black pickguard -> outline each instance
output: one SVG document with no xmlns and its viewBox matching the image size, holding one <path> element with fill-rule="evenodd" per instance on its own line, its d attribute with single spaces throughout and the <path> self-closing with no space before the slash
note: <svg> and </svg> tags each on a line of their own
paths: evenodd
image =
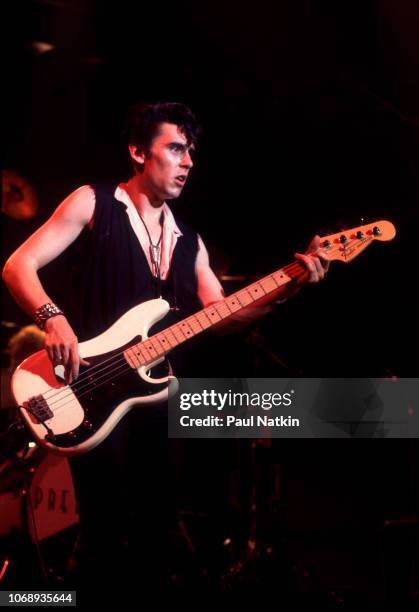
<svg viewBox="0 0 419 612">
<path fill-rule="evenodd" d="M 85 413 L 84 422 L 71 432 L 52 436 L 48 435 L 46 439 L 58 447 L 67 448 L 77 445 L 89 439 L 102 426 L 118 405 L 125 400 L 138 396 L 145 396 L 155 394 L 167 387 L 167 383 L 149 385 L 139 376 L 136 370 L 132 369 L 121 357 L 122 352 L 131 346 L 139 342 L 142 338 L 137 337 L 125 345 L 111 352 L 97 356 L 88 356 L 89 366 L 81 366 L 78 379 L 70 385 Z M 153 368 L 151 376 L 155 378 L 160 378 L 169 374 L 169 363 L 165 361 Z"/>
</svg>

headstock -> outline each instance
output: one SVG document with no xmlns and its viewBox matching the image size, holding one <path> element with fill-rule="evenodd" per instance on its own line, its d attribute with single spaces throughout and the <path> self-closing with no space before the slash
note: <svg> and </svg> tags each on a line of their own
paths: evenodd
<svg viewBox="0 0 419 612">
<path fill-rule="evenodd" d="M 327 236 L 321 237 L 320 248 L 327 256 L 331 260 L 339 260 L 345 262 L 350 262 L 375 240 L 382 241 L 388 241 L 393 239 L 396 233 L 395 226 L 390 222 L 385 220 L 381 220 L 372 223 L 349 229 Z"/>
</svg>

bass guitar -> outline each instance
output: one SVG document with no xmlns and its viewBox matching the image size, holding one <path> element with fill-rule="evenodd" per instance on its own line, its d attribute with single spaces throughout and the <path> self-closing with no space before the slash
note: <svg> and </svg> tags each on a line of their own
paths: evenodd
<svg viewBox="0 0 419 612">
<path fill-rule="evenodd" d="M 90 366 L 81 366 L 78 378 L 70 384 L 65 384 L 63 365 L 53 366 L 44 349 L 23 360 L 12 377 L 12 392 L 25 422 L 36 442 L 51 451 L 63 456 L 79 455 L 93 449 L 107 437 L 121 419 L 135 406 L 145 406 L 166 400 L 177 388 L 177 381 L 171 373 L 159 378 L 153 378 L 150 371 L 163 361 L 171 350 L 244 308 L 276 293 L 277 289 L 289 283 L 305 273 L 305 269 L 297 260 L 286 266 L 148 338 L 148 330 L 169 312 L 169 304 L 161 298 L 148 301 L 132 308 L 100 335 L 79 344 L 79 355 L 89 362 Z M 320 247 L 332 261 L 350 262 L 374 241 L 389 241 L 396 233 L 393 223 L 382 220 L 321 238 Z"/>
</svg>

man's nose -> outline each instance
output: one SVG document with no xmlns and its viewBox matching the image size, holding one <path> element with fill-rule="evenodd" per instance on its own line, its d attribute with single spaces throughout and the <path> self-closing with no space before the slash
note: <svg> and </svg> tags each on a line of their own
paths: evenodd
<svg viewBox="0 0 419 612">
<path fill-rule="evenodd" d="M 187 168 L 189 169 L 193 167 L 193 161 L 189 152 L 190 151 L 186 151 L 182 159 L 181 163 L 181 167 Z"/>
</svg>

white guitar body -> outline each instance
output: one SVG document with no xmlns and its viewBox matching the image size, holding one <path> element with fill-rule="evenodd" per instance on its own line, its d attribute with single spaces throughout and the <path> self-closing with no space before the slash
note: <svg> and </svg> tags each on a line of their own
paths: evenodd
<svg viewBox="0 0 419 612">
<path fill-rule="evenodd" d="M 135 406 L 153 404 L 167 400 L 170 393 L 175 392 L 177 388 L 177 380 L 170 375 L 160 378 L 152 378 L 148 371 L 164 360 L 163 356 L 153 362 L 135 369 L 126 367 L 128 374 L 132 377 L 133 372 L 138 378 L 139 393 L 146 384 L 146 393 L 125 398 L 115 404 L 103 422 L 86 416 L 86 406 L 82 405 L 85 399 L 90 399 L 89 394 L 83 391 L 90 382 L 83 383 L 81 375 L 71 386 L 65 385 L 63 378 L 63 366 L 56 366 L 54 370 L 45 350 L 41 350 L 23 361 L 14 373 L 12 380 L 12 391 L 24 419 L 37 442 L 49 450 L 61 455 L 77 455 L 91 450 L 106 438 L 125 414 Z M 136 306 L 127 312 L 103 333 L 92 339 L 79 344 L 80 356 L 91 363 L 93 357 L 98 364 L 105 358 L 105 365 L 109 358 L 109 353 L 117 352 L 119 362 L 123 357 L 123 348 L 138 341 L 138 335 L 142 341 L 147 338 L 149 329 L 169 312 L 169 304 L 162 299 L 155 299 Z M 98 365 L 95 370 L 99 373 L 97 387 L 104 387 L 100 403 L 105 404 L 108 397 L 109 387 L 116 388 L 120 382 L 111 380 L 115 377 L 111 367 Z M 27 403 L 30 398 L 42 396 L 53 416 L 41 422 L 28 409 Z M 65 445 L 61 446 L 56 438 L 60 436 L 66 437 Z M 74 435 L 77 430 L 86 435 Z M 48 429 L 52 432 L 54 436 L 48 435 Z"/>
</svg>

